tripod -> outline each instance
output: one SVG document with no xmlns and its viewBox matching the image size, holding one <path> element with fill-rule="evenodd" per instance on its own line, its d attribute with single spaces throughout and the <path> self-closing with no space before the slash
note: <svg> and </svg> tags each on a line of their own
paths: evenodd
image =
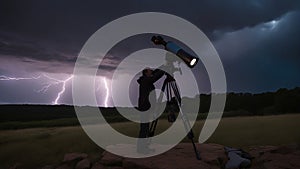
<svg viewBox="0 0 300 169">
<path fill-rule="evenodd" d="M 173 92 L 178 108 L 179 106 L 179 113 L 184 125 L 184 127 L 187 133 L 188 138 L 191 140 L 196 157 L 199 161 L 200 159 L 201 161 L 200 154 L 197 149 L 193 139 L 194 138 L 194 134 L 192 130 L 191 126 L 186 115 L 182 112 L 181 107 L 181 98 L 179 89 L 175 80 L 171 75 L 167 74 L 167 76 L 165 80 L 164 81 L 162 88 L 162 92 L 166 92 L 167 98 L 167 102 L 170 102 L 172 98 L 172 94 Z M 154 133 L 158 122 L 158 118 L 156 118 L 151 124 L 148 135 L 148 137 L 150 137 L 154 136 Z M 158 99 L 160 103 L 162 100 L 162 93 Z"/>
</svg>

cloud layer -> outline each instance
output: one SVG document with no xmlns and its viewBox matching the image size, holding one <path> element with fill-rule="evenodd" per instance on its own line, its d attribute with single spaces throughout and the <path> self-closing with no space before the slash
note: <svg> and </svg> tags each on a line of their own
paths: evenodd
<svg viewBox="0 0 300 169">
<path fill-rule="evenodd" d="M 130 2 L 122 1 L 96 1 L 84 3 L 80 1 L 36 1 L 30 0 L 25 2 L 5 1 L 0 2 L 0 75 L 20 76 L 35 75 L 43 73 L 57 74 L 58 78 L 62 73 L 71 74 L 78 54 L 87 39 L 102 26 L 113 20 L 128 14 L 152 11 L 170 13 L 188 20 L 200 28 L 211 39 L 221 58 L 226 72 L 229 91 L 258 92 L 275 90 L 281 87 L 291 88 L 300 85 L 300 80 L 298 76 L 300 72 L 300 52 L 299 48 L 300 42 L 300 1 L 288 0 L 284 1 L 262 0 L 242 1 L 234 0 L 214 2 L 209 0 L 199 1 L 160 1 L 156 0 L 148 1 L 135 0 Z M 128 38 L 111 49 L 106 58 L 100 65 L 90 65 L 99 67 L 99 75 L 111 77 L 113 71 L 122 60 L 132 52 L 145 48 L 153 47 L 149 39 L 149 34 Z M 203 84 L 201 90 L 209 93 L 209 81 L 202 63 L 193 72 L 199 76 L 198 81 Z M 7 91 L 19 87 L 17 83 L 5 84 L 0 81 L 1 89 Z M 39 96 L 31 96 L 22 100 L 38 100 Z M 32 86 L 25 81 L 22 87 L 26 88 Z M 12 94 L 6 93 L 7 98 Z"/>
</svg>

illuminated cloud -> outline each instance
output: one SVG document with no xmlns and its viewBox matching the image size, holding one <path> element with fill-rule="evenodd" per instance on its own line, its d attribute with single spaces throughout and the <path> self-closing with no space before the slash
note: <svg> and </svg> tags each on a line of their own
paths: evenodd
<svg viewBox="0 0 300 169">
<path fill-rule="evenodd" d="M 181 1 L 176 2 L 170 0 L 162 1 L 157 0 L 149 1 L 102 1 L 86 2 L 87 8 L 83 8 L 80 1 L 75 0 L 71 3 L 67 1 L 46 1 L 40 2 L 28 0 L 30 1 L 16 3 L 12 1 L 0 2 L 0 86 L 1 92 L 0 103 L 33 103 L 50 104 L 55 103 L 72 104 L 71 89 L 71 79 L 64 81 L 71 77 L 77 56 L 87 39 L 102 26 L 110 21 L 125 15 L 137 12 L 152 11 L 164 12 L 177 15 L 188 20 L 200 28 L 211 39 L 217 50 L 225 67 L 229 91 L 238 91 L 257 92 L 275 90 L 281 87 L 289 87 L 300 86 L 300 81 L 298 77 L 300 73 L 299 44 L 300 1 L 289 0 L 285 1 L 256 0 L 250 1 L 239 1 L 233 0 L 216 2 L 210 1 L 193 1 L 189 2 Z M 149 39 L 149 35 L 139 35 L 122 41 L 111 49 L 101 64 L 94 63 L 89 66 L 99 68 L 98 74 L 101 85 L 98 90 L 99 102 L 103 106 L 112 104 L 110 98 L 106 99 L 107 93 L 102 77 L 106 77 L 108 84 L 114 70 L 123 59 L 134 51 L 146 48 L 153 47 Z M 197 75 L 201 90 L 205 92 L 210 90 L 209 81 L 204 66 L 200 64 L 193 70 Z M 46 74 L 53 78 L 61 80 L 56 81 L 43 77 L 35 80 L 23 79 L 11 81 L 8 77 L 15 78 L 29 78 L 36 77 L 41 74 Z"/>
</svg>

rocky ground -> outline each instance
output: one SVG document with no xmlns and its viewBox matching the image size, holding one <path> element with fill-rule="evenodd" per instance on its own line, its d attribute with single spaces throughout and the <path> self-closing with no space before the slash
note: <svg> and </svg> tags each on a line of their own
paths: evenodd
<svg viewBox="0 0 300 169">
<path fill-rule="evenodd" d="M 181 143 L 165 153 L 152 157 L 140 159 L 129 158 L 125 158 L 106 152 L 103 153 L 99 161 L 92 163 L 87 154 L 81 153 L 74 153 L 66 154 L 60 164 L 54 165 L 49 165 L 42 168 L 43 169 L 201 169 L 218 169 L 223 168 L 228 159 L 224 150 L 224 146 L 216 144 L 198 144 L 197 147 L 200 151 L 202 160 L 196 160 L 191 143 Z M 300 169 L 300 146 L 295 144 L 292 145 L 278 146 L 260 146 L 250 147 L 248 152 L 254 157 L 251 168 L 256 169 Z M 11 167 L 11 169 L 17 169 L 22 168 L 21 165 L 16 165 Z"/>
</svg>

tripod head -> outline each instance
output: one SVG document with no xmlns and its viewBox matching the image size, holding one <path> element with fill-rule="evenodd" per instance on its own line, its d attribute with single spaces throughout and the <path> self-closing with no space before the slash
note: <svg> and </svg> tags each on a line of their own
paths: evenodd
<svg viewBox="0 0 300 169">
<path fill-rule="evenodd" d="M 169 75 L 171 74 L 166 73 L 166 77 L 165 81 L 168 82 L 173 82 L 174 81 L 175 82 L 176 81 L 173 76 Z"/>
<path fill-rule="evenodd" d="M 167 79 L 171 80 L 172 78 L 174 82 L 176 80 L 171 76 L 174 76 L 174 73 L 178 71 L 182 76 L 182 71 L 180 65 L 182 61 L 177 57 L 173 54 L 169 52 L 167 52 L 165 57 L 166 65 L 165 63 L 165 68 L 167 72 Z M 177 64 L 176 68 L 175 65 L 175 64 Z"/>
</svg>

